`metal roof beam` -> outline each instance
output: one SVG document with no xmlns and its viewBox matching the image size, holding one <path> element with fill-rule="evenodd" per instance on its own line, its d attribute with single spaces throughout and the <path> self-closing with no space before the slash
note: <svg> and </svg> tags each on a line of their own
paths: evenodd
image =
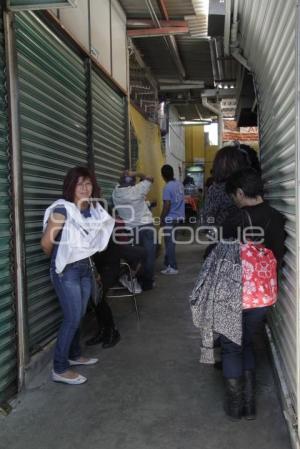
<svg viewBox="0 0 300 449">
<path fill-rule="evenodd" d="M 149 27 L 153 26 L 153 20 L 149 19 L 127 19 L 127 27 Z M 188 22 L 185 20 L 160 20 L 160 26 L 163 27 L 181 27 L 188 26 Z"/>
<path fill-rule="evenodd" d="M 160 91 L 179 91 L 186 90 L 199 89 L 203 89 L 205 84 L 204 82 L 200 82 L 202 83 L 194 84 L 181 84 L 165 85 L 161 85 L 160 87 Z"/>
<path fill-rule="evenodd" d="M 187 26 L 183 27 L 166 27 L 154 28 L 140 29 L 140 28 L 132 30 L 127 30 L 127 33 L 128 37 L 135 38 L 145 38 L 150 37 L 167 36 L 171 36 L 179 34 L 182 35 L 182 34 L 186 34 L 190 31 L 189 30 Z"/>
<path fill-rule="evenodd" d="M 176 40 L 174 36 L 169 36 L 164 38 L 167 45 L 178 72 L 179 78 L 182 80 L 186 78 L 186 72 L 181 59 L 178 49 Z M 155 22 L 158 27 L 160 27 L 160 23 L 158 18 L 152 5 L 151 0 L 146 0 L 147 5 L 151 16 Z M 164 19 L 169 21 L 169 16 L 167 10 L 164 0 L 157 0 L 160 9 Z"/>
<path fill-rule="evenodd" d="M 158 83 L 162 85 L 165 84 L 178 84 L 176 85 L 183 84 L 198 84 L 198 85 L 204 82 L 203 80 L 185 80 L 180 82 L 179 83 L 177 79 L 173 78 L 159 78 L 158 81 Z"/>
<path fill-rule="evenodd" d="M 163 17 L 167 20 L 169 19 L 167 8 L 164 0 L 158 0 L 158 5 L 160 10 Z"/>
<path fill-rule="evenodd" d="M 174 36 L 170 36 L 167 38 L 171 55 L 176 65 L 177 69 L 179 73 L 180 79 L 185 79 L 186 77 L 186 72 L 182 62 L 181 59 L 178 48 L 177 43 Z"/>
</svg>

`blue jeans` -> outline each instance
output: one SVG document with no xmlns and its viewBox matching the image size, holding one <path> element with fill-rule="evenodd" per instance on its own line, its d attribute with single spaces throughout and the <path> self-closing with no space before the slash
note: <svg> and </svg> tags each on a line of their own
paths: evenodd
<svg viewBox="0 0 300 449">
<path fill-rule="evenodd" d="M 163 228 L 164 232 L 165 255 L 164 259 L 164 263 L 167 268 L 169 266 L 176 270 L 177 268 L 176 254 L 175 252 L 176 244 L 172 235 L 175 237 L 175 223 L 170 223 L 168 224 L 166 223 Z"/>
<path fill-rule="evenodd" d="M 253 338 L 266 315 L 266 314 L 270 307 L 260 307 L 262 308 L 257 308 L 245 310 L 242 313 L 242 330 L 243 334 L 242 339 L 242 345 L 240 346 L 234 343 L 222 335 L 220 336 L 220 340 L 222 351 L 223 372 L 224 378 L 237 378 L 242 376 L 244 371 L 249 370 L 255 371 L 255 358 L 253 348 Z"/>
<path fill-rule="evenodd" d="M 92 286 L 92 276 L 88 258 L 69 264 L 68 264 L 61 274 L 56 274 L 54 266 L 51 265 L 50 272 L 51 279 L 60 303 L 63 314 L 63 319 L 58 333 L 54 356 L 54 371 L 59 374 L 68 370 L 70 366 L 69 359 L 75 360 L 79 358 L 81 354 L 79 342 L 80 336 L 80 323 L 82 318 L 85 314 L 87 305 L 91 294 Z"/>
<path fill-rule="evenodd" d="M 143 265 L 142 283 L 142 287 L 148 288 L 152 288 L 154 277 L 154 270 L 156 251 L 154 236 L 155 236 L 155 229 L 153 225 L 149 224 L 150 225 L 140 226 L 134 229 L 137 234 L 138 232 L 138 237 L 137 244 L 141 245 L 145 250 L 145 256 Z"/>
</svg>

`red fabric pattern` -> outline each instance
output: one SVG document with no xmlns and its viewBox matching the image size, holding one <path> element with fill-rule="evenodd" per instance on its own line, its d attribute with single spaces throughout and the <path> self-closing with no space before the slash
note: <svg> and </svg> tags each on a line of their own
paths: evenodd
<svg viewBox="0 0 300 449">
<path fill-rule="evenodd" d="M 249 242 L 241 246 L 242 278 L 243 292 L 243 309 L 248 309 L 273 305 L 276 302 L 278 290 L 277 283 L 277 263 L 272 251 L 266 248 L 262 245 L 256 244 Z"/>
</svg>

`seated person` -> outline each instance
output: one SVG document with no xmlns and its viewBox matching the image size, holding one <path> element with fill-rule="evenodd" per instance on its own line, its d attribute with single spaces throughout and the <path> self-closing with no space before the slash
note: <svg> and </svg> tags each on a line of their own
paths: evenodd
<svg viewBox="0 0 300 449">
<path fill-rule="evenodd" d="M 126 170 L 121 174 L 120 181 L 113 191 L 112 196 L 115 208 L 122 219 L 124 220 L 126 227 L 134 233 L 136 241 L 145 249 L 146 256 L 143 262 L 142 276 L 140 276 L 140 280 L 143 291 L 153 289 L 155 258 L 156 253 L 155 236 L 156 232 L 153 223 L 154 221 L 153 216 L 146 202 L 146 198 L 152 187 L 153 181 L 153 177 L 138 173 Z M 137 178 L 140 180 L 138 183 Z"/>
<path fill-rule="evenodd" d="M 122 275 L 119 279 L 119 282 L 131 292 L 137 294 L 142 293 L 142 289 L 137 279 L 142 277 L 142 267 L 144 264 L 146 256 L 146 249 L 139 245 L 133 245 L 130 241 L 130 236 L 127 230 L 126 230 L 124 221 L 118 216 L 116 218 L 116 225 L 113 232 L 113 237 L 116 244 L 117 245 L 120 258 L 127 262 L 131 269 L 133 280 L 133 289 L 130 280 L 126 274 Z"/>
<path fill-rule="evenodd" d="M 133 279 L 133 285 L 135 293 L 141 293 L 142 290 L 136 278 L 136 275 L 140 269 L 145 256 L 145 252 L 144 248 L 137 246 L 132 246 L 127 242 L 128 238 L 124 232 L 121 233 L 122 227 L 121 219 L 117 219 L 115 228 L 106 250 L 100 253 L 98 251 L 93 257 L 94 262 L 101 279 L 102 289 L 103 291 L 101 300 L 95 308 L 95 311 L 99 328 L 97 334 L 85 342 L 89 346 L 102 343 L 103 348 L 108 348 L 113 346 L 119 342 L 120 338 L 119 332 L 115 327 L 112 313 L 110 308 L 105 299 L 108 290 L 115 285 L 120 275 L 120 262 L 123 258 L 131 267 Z M 130 281 L 125 274 L 118 281 L 132 293 L 132 286 Z"/>
</svg>

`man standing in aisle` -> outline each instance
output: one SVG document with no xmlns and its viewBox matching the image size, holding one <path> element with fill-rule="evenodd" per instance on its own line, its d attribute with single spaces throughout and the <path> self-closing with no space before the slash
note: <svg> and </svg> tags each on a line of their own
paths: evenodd
<svg viewBox="0 0 300 449">
<path fill-rule="evenodd" d="M 152 187 L 153 177 L 145 175 L 141 173 L 126 170 L 120 177 L 120 182 L 113 191 L 112 196 L 114 205 L 120 217 L 124 220 L 125 226 L 133 231 L 135 239 L 135 243 L 140 245 L 145 248 L 146 254 L 142 269 L 142 273 L 140 281 L 143 291 L 153 289 L 155 256 L 156 251 L 154 238 L 155 234 L 155 229 L 153 223 L 153 216 L 146 202 L 146 197 Z M 140 182 L 136 183 L 136 178 L 140 178 Z"/>
<path fill-rule="evenodd" d="M 165 257 L 164 262 L 166 268 L 161 271 L 162 274 L 167 275 L 173 275 L 178 273 L 175 250 L 175 228 L 177 224 L 184 222 L 185 217 L 184 188 L 182 183 L 174 178 L 174 173 L 173 168 L 169 165 L 164 165 L 161 169 L 162 176 L 166 184 L 163 191 L 163 209 L 161 215 L 161 224 L 164 228 Z"/>
</svg>

